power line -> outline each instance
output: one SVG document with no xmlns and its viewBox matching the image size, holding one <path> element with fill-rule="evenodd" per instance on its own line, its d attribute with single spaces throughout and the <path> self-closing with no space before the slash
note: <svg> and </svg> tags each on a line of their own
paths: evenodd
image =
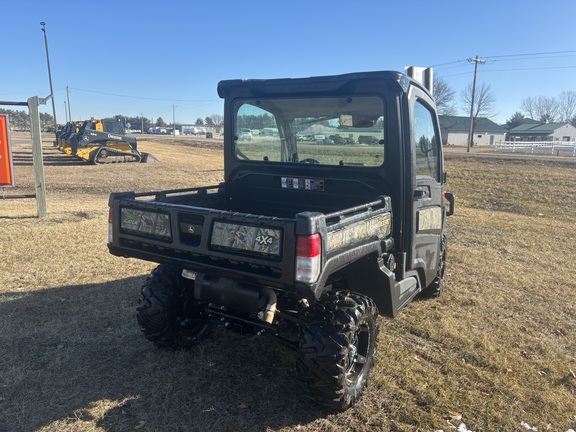
<svg viewBox="0 0 576 432">
<path fill-rule="evenodd" d="M 575 66 L 567 66 L 547 67 L 543 67 L 525 68 L 521 68 L 499 69 L 488 69 L 487 72 L 497 72 L 512 71 L 516 71 L 537 70 L 542 70 L 563 69 L 571 69 L 576 68 L 576 64 Z"/>
<path fill-rule="evenodd" d="M 111 96 L 128 98 L 135 99 L 139 99 L 159 101 L 183 102 L 205 103 L 212 101 L 216 100 L 199 99 L 195 100 L 185 99 L 176 99 L 156 98 L 137 96 L 116 94 L 112 93 L 103 92 L 84 89 L 74 88 L 70 88 L 73 90 L 91 93 L 100 94 Z"/>
<path fill-rule="evenodd" d="M 467 61 L 466 59 L 461 59 L 463 60 L 458 60 L 450 62 L 444 63 L 439 64 L 430 66 L 429 67 L 433 68 L 437 68 L 443 66 L 455 64 L 459 63 L 463 63 Z"/>
<path fill-rule="evenodd" d="M 484 73 L 485 72 L 498 72 L 519 71 L 542 70 L 568 69 L 576 68 L 576 66 L 555 66 L 553 67 L 532 67 L 520 68 L 498 69 L 485 69 Z M 443 75 L 444 78 L 452 77 L 457 76 L 464 75 L 468 75 L 471 73 L 468 71 L 460 73 L 447 75 Z"/>
<path fill-rule="evenodd" d="M 552 59 L 561 58 L 576 57 L 576 54 L 573 54 L 569 55 L 552 55 L 548 56 L 530 57 L 521 57 L 511 58 L 496 60 L 489 60 L 492 62 L 498 62 L 519 61 L 531 60 Z M 486 58 L 490 58 L 492 57 L 488 57 Z"/>
<path fill-rule="evenodd" d="M 536 52 L 532 53 L 500 55 L 492 56 L 483 56 L 482 59 L 490 59 L 489 63 L 508 61 L 534 60 L 572 57 L 576 57 L 576 50 L 566 50 L 564 51 Z M 462 60 L 457 60 L 434 65 L 430 67 L 440 70 L 444 70 L 453 69 L 465 66 L 468 59 L 460 59 Z M 515 71 L 521 70 L 542 69 L 552 69 L 571 68 L 575 66 L 559 67 L 525 68 L 509 69 Z M 449 75 L 448 76 L 464 75 L 470 72 L 464 72 L 466 73 Z M 546 56 L 544 57 L 534 57 L 536 56 Z M 567 55 L 558 55 L 560 54 L 569 54 Z M 450 67 L 443 67 L 445 66 L 452 66 Z M 497 60 L 491 60 L 493 59 L 499 59 Z M 507 71 L 505 69 L 501 71 Z"/>
<path fill-rule="evenodd" d="M 568 51 L 564 51 L 542 52 L 535 53 L 519 54 L 510 54 L 506 55 L 490 56 L 485 56 L 485 58 L 495 58 L 516 57 L 525 56 L 546 55 L 559 54 L 572 53 L 576 53 L 576 50 L 566 50 Z"/>
</svg>

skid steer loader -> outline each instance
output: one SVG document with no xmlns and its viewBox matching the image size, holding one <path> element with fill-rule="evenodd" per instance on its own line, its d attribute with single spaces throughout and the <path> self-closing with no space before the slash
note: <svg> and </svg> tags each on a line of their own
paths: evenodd
<svg viewBox="0 0 576 432">
<path fill-rule="evenodd" d="M 125 130 L 122 124 L 118 121 L 111 119 L 91 119 L 83 122 L 76 132 L 72 132 L 66 140 L 67 144 L 63 151 L 76 156 L 93 164 L 100 164 L 134 162 L 157 162 L 158 160 L 150 154 L 139 152 L 137 148 L 137 142 L 135 138 L 126 136 Z"/>
<path fill-rule="evenodd" d="M 69 141 L 72 135 L 76 134 L 79 130 L 83 123 L 84 122 L 79 121 L 75 122 L 72 121 L 65 124 L 62 129 L 57 131 L 56 136 L 55 146 L 63 153 L 72 154 L 71 146 Z"/>
</svg>

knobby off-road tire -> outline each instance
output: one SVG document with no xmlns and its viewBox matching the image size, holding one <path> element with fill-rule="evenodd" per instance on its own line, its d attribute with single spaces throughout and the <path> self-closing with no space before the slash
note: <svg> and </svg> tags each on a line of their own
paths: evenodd
<svg viewBox="0 0 576 432">
<path fill-rule="evenodd" d="M 444 290 L 446 285 L 445 276 L 446 272 L 447 250 L 447 238 L 445 234 L 443 234 L 441 242 L 440 257 L 439 265 L 436 278 L 433 281 L 430 286 L 423 291 L 425 297 L 433 298 L 438 297 L 442 294 Z"/>
<path fill-rule="evenodd" d="M 367 384 L 368 377 L 373 365 L 379 329 L 378 310 L 373 301 L 369 298 L 358 294 L 345 292 L 334 292 L 324 296 L 319 303 L 313 306 L 307 317 L 308 324 L 303 327 L 298 352 L 297 369 L 305 396 L 330 409 L 340 411 L 347 409 L 359 399 Z"/>
<path fill-rule="evenodd" d="M 193 297 L 194 282 L 181 276 L 181 269 L 160 265 L 151 274 L 141 288 L 140 302 L 137 311 L 137 319 L 146 338 L 160 348 L 169 349 L 189 349 L 209 336 L 211 326 L 202 320 L 202 314 L 196 307 Z"/>
</svg>

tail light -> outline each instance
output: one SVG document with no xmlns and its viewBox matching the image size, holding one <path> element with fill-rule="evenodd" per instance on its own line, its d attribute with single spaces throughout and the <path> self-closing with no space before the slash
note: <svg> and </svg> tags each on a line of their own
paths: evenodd
<svg viewBox="0 0 576 432">
<path fill-rule="evenodd" d="M 318 233 L 310 236 L 297 236 L 296 255 L 296 270 L 295 279 L 299 282 L 312 283 L 316 282 L 320 273 L 321 267 L 322 239 Z"/>
</svg>

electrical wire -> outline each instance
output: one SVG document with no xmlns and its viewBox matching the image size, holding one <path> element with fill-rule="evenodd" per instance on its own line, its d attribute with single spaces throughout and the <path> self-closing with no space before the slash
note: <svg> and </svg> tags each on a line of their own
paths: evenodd
<svg viewBox="0 0 576 432">
<path fill-rule="evenodd" d="M 156 98 L 139 96 L 125 95 L 96 91 L 84 89 L 74 88 L 69 88 L 72 90 L 91 93 L 100 94 L 110 96 L 121 97 L 135 99 L 139 99 L 159 101 L 182 102 L 205 103 L 213 102 L 217 100 L 215 99 L 211 100 L 207 99 L 199 99 L 195 100 L 191 99 L 178 99 Z"/>
<path fill-rule="evenodd" d="M 576 53 L 576 50 L 566 50 L 568 51 L 564 51 L 542 52 L 537 53 L 517 54 L 500 55 L 496 56 L 486 56 L 483 58 L 495 58 L 516 57 L 525 56 L 546 55 L 559 54 L 572 53 Z"/>
</svg>

